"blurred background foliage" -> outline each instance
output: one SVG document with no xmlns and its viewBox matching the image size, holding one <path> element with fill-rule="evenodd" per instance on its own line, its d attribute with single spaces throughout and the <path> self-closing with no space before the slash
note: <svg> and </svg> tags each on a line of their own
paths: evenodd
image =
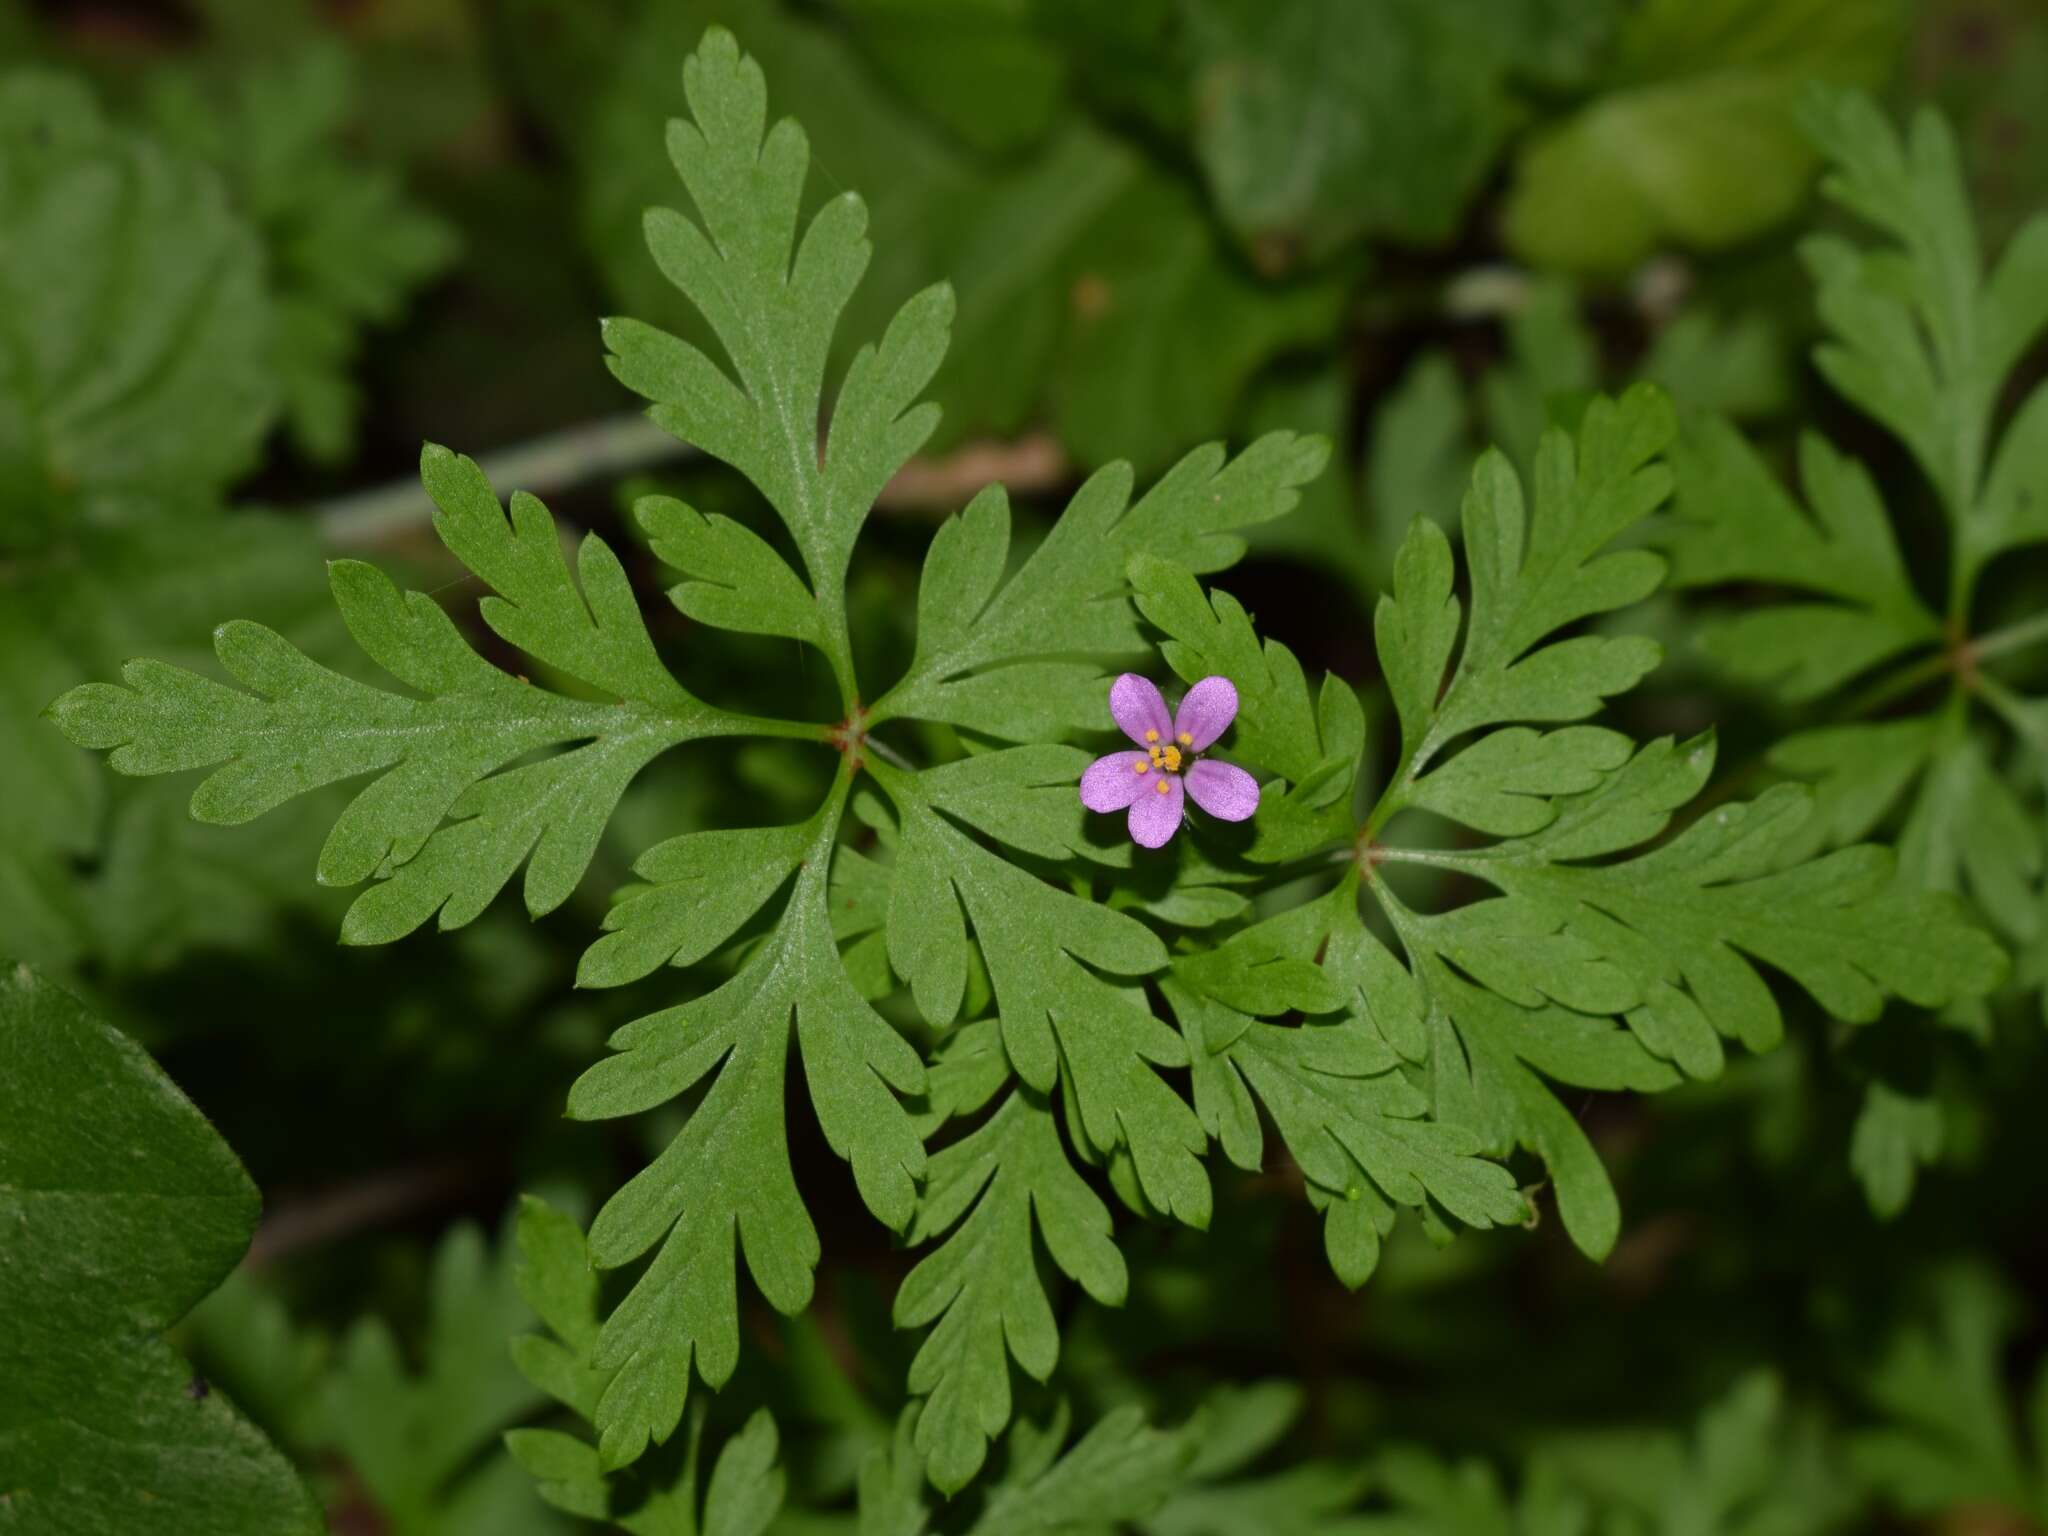
<svg viewBox="0 0 2048 1536">
<path fill-rule="evenodd" d="M 994 475 L 1042 511 L 1092 466 L 1127 457 L 1149 475 L 1198 442 L 1283 425 L 1331 434 L 1343 451 L 1309 498 L 1224 579 L 1305 662 L 1371 684 L 1370 606 L 1408 519 L 1451 514 L 1477 447 L 1495 441 L 1520 462 L 1595 389 L 1654 377 L 1688 410 L 1729 414 L 1783 467 L 1798 423 L 1815 423 L 1873 463 L 1913 560 L 1940 526 L 1905 457 L 1827 393 L 1805 360 L 1818 326 L 1796 239 L 1827 223 L 1792 105 L 1816 78 L 1944 108 L 1959 130 L 1988 247 L 2048 201 L 2048 6 L 2028 0 L 0 0 L 0 134 L 52 135 L 96 191 L 64 206 L 86 232 L 39 244 L 32 177 L 0 184 L 0 741 L 0 947 L 75 987 L 150 1048 L 250 1165 L 269 1210 L 248 1265 L 188 1325 L 194 1355 L 311 1473 L 337 1531 L 513 1535 L 569 1528 L 502 1450 L 502 1430 L 549 1421 L 505 1347 L 530 1326 L 504 1212 L 520 1188 L 587 1211 L 662 1129 L 568 1127 L 565 1085 L 664 984 L 579 995 L 574 961 L 638 852 L 684 828 L 795 817 L 812 804 L 819 765 L 793 747 L 702 745 L 642 776 L 577 901 L 535 925 L 503 905 L 463 932 L 359 951 L 334 945 L 339 900 L 310 877 L 335 802 L 315 796 L 239 830 L 195 827 L 180 782 L 117 780 L 35 718 L 50 698 L 141 653 L 198 663 L 219 617 L 258 617 L 348 671 L 320 560 L 365 552 L 430 589 L 448 577 L 407 480 L 423 438 L 477 454 L 528 445 L 514 474 L 570 522 L 633 541 L 620 507 L 653 484 L 747 517 L 751 491 L 637 432 L 602 364 L 596 317 L 625 312 L 690 334 L 698 325 L 644 254 L 640 210 L 678 198 L 656 125 L 680 110 L 679 60 L 711 21 L 731 26 L 811 132 L 816 198 L 851 186 L 868 198 L 877 256 L 845 330 L 849 348 L 919 286 L 949 277 L 960 297 L 938 438 L 891 492 L 853 600 L 876 673 L 905 658 L 917 563 L 934 519 Z M 1214 1232 L 1130 1231 L 1131 1304 L 1075 1313 L 1056 1389 L 1030 1397 L 1036 1418 L 1140 1404 L 1168 1425 L 1209 1402 L 1190 1480 L 1143 1524 L 1149 1532 L 1752 1533 L 1910 1527 L 1978 1535 L 2048 1528 L 2048 1246 L 2048 1069 L 2038 1016 L 1943 1030 L 1907 1010 L 1853 1036 L 1809 1026 L 1777 1053 L 1661 1099 L 1582 1106 L 1628 1210 L 1622 1247 L 1598 1270 L 1545 1227 L 1436 1249 L 1406 1227 L 1362 1294 L 1336 1286 L 1287 1170 L 1220 1192 Z M 776 1411 L 795 1510 L 844 1509 L 863 1455 L 889 1444 L 907 1352 L 886 1311 L 903 1268 L 803 1114 L 792 1129 L 835 1258 L 810 1315 L 754 1319 L 761 1344 L 714 1407 L 714 1442 L 763 1404 Z M 1721 684 L 1687 640 L 1697 610 L 1669 596 L 1655 610 L 1672 658 L 1631 708 L 1640 731 L 1722 730 L 1724 773 L 1741 776 L 1801 712 Z M 736 702 L 768 671 L 822 715 L 828 679 L 791 673 L 773 642 L 696 646 L 680 614 L 650 602 L 657 638 L 704 697 Z M 2048 572 L 2015 564 L 1998 604 L 2039 609 Z M 852 1518 L 785 1512 L 780 1529 L 853 1529 Z"/>
</svg>

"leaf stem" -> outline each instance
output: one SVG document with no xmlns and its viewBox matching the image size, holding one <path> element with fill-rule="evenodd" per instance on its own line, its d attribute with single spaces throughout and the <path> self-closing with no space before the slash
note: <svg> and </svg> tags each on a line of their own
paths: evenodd
<svg viewBox="0 0 2048 1536">
<path fill-rule="evenodd" d="M 1954 670 L 1955 658 L 1953 651 L 1944 649 L 1923 657 L 1913 664 L 1881 678 L 1845 706 L 1842 712 L 1842 719 L 1859 719 L 1871 714 L 1949 671 Z"/>
<path fill-rule="evenodd" d="M 1982 636 L 1971 642 L 1969 648 L 1976 660 L 1981 661 L 2048 640 L 2048 611 L 2032 618 Z"/>
<path fill-rule="evenodd" d="M 871 734 L 866 737 L 864 746 L 884 762 L 907 773 L 913 773 L 917 771 L 914 764 Z"/>
<path fill-rule="evenodd" d="M 2034 702 L 2023 698 L 1998 679 L 1983 674 L 1977 680 L 1977 692 L 2037 757 L 2044 783 L 2048 783 L 2048 702 Z"/>
<path fill-rule="evenodd" d="M 1480 851 L 1462 853 L 1454 851 L 1379 845 L 1375 853 L 1378 862 L 1402 862 L 1463 871 L 1471 871 L 1473 859 L 1479 856 Z"/>
<path fill-rule="evenodd" d="M 1407 803 L 1409 793 L 1415 781 L 1415 767 L 1420 753 L 1405 756 L 1400 768 L 1377 799 L 1356 840 L 1360 844 L 1376 841 L 1381 830 Z"/>
<path fill-rule="evenodd" d="M 710 712 L 716 730 L 706 733 L 724 736 L 755 736 L 830 743 L 834 726 L 821 723 L 794 721 L 714 710 Z"/>
<path fill-rule="evenodd" d="M 829 585 L 815 583 L 815 600 L 822 623 L 821 647 L 833 672 L 847 720 L 853 720 L 860 712 L 860 691 L 852 659 L 850 633 L 843 597 L 843 572 Z"/>
</svg>

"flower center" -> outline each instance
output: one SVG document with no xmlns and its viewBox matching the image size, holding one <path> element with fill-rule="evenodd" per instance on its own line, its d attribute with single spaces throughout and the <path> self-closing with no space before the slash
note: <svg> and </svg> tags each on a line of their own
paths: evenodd
<svg viewBox="0 0 2048 1536">
<path fill-rule="evenodd" d="M 1148 743 L 1146 755 L 1133 758 L 1133 771 L 1143 776 L 1155 769 L 1167 774 L 1177 774 L 1182 770 L 1184 761 L 1184 747 L 1192 739 L 1184 732 L 1179 743 L 1158 743 L 1155 732 L 1147 731 Z"/>
</svg>

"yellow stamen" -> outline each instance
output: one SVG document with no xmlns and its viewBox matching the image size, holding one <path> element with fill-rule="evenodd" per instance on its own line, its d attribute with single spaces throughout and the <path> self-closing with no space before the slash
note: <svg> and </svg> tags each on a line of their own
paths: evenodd
<svg viewBox="0 0 2048 1536">
<path fill-rule="evenodd" d="M 1174 746 L 1169 746 L 1164 749 L 1162 761 L 1162 766 L 1169 771 L 1178 772 L 1181 766 L 1182 756 L 1180 749 Z"/>
<path fill-rule="evenodd" d="M 1145 740 L 1149 743 L 1156 743 L 1159 739 L 1159 732 L 1155 729 L 1148 729 L 1145 733 Z"/>
<path fill-rule="evenodd" d="M 1182 732 L 1178 734 L 1177 740 L 1182 747 L 1190 747 L 1192 744 L 1192 737 L 1190 732 Z"/>
<path fill-rule="evenodd" d="M 1147 758 L 1140 757 L 1133 760 L 1134 773 L 1141 775 L 1147 773 L 1152 765 Z"/>
<path fill-rule="evenodd" d="M 1169 782 L 1163 778 L 1156 783 L 1156 792 L 1163 795 L 1169 793 Z"/>
</svg>

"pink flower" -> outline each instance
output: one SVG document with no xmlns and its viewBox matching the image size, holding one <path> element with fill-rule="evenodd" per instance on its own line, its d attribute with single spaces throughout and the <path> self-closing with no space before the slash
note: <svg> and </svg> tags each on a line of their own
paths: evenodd
<svg viewBox="0 0 2048 1536">
<path fill-rule="evenodd" d="M 1250 774 L 1227 762 L 1199 757 L 1230 725 L 1238 711 L 1238 695 L 1229 678 L 1210 675 L 1192 686 L 1171 718 L 1158 688 L 1143 677 L 1128 672 L 1115 679 L 1108 698 L 1113 719 L 1140 750 L 1114 752 L 1093 762 L 1079 781 L 1081 803 L 1094 812 L 1128 810 L 1128 829 L 1135 843 L 1155 849 L 1169 842 L 1181 823 L 1185 795 L 1218 819 L 1236 822 L 1252 817 L 1259 804 L 1259 786 Z"/>
</svg>

